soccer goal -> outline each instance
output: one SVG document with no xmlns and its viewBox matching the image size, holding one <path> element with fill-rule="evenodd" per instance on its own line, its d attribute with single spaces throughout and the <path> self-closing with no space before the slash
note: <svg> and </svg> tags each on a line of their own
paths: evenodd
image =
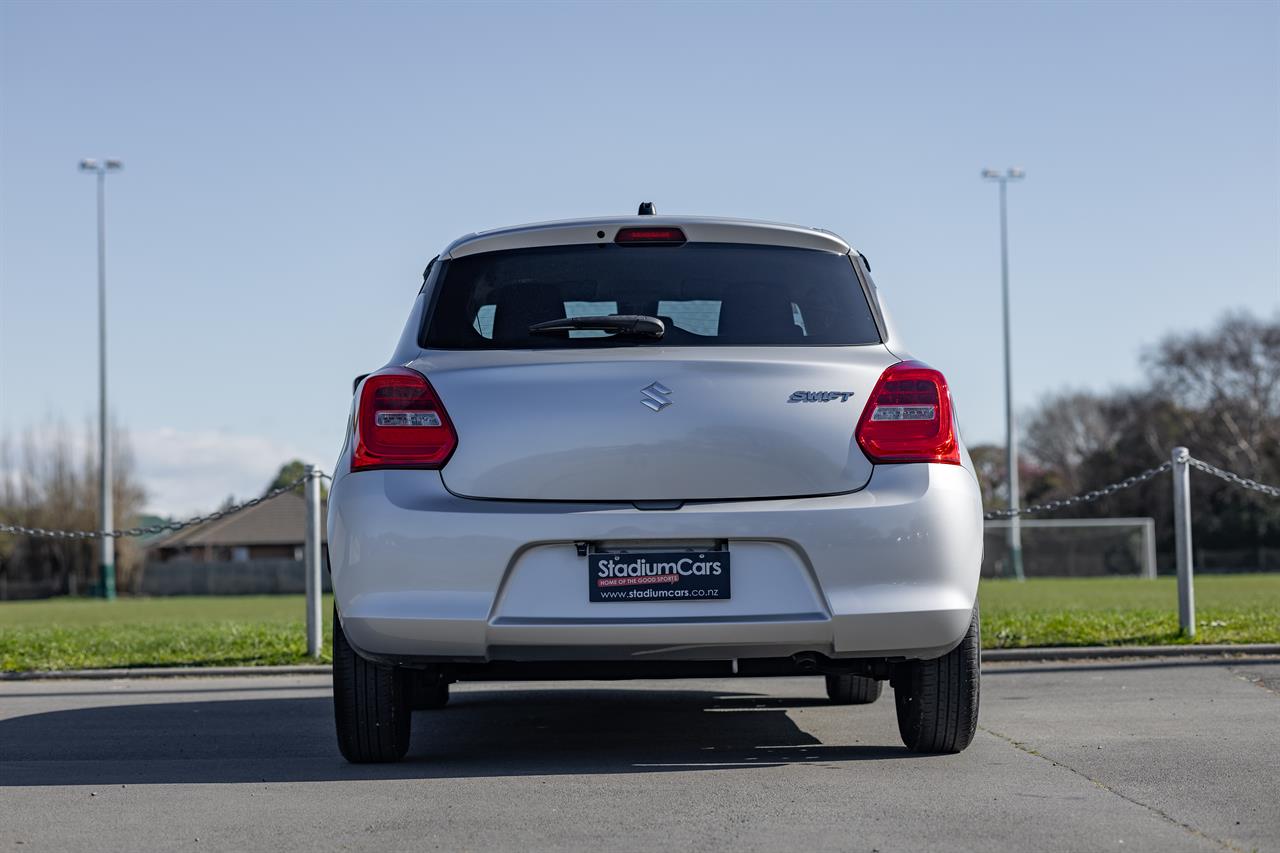
<svg viewBox="0 0 1280 853">
<path fill-rule="evenodd" d="M 1123 576 L 1156 578 L 1155 530 L 1153 518 L 1127 518 L 1061 519 L 1021 519 L 1020 525 L 1025 577 L 1082 577 Z M 1011 525 L 1009 520 L 986 521 L 982 577 L 1005 578 L 1014 577 L 1008 558 L 1008 531 Z"/>
</svg>

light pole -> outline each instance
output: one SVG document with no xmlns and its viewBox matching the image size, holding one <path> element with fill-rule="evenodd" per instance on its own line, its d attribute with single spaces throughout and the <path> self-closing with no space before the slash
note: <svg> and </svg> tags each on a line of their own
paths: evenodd
<svg viewBox="0 0 1280 853">
<path fill-rule="evenodd" d="M 1012 396 L 1011 359 L 1011 334 L 1008 267 L 1007 210 L 1007 186 L 1009 182 L 1024 179 L 1025 171 L 1020 168 L 1010 168 L 1003 172 L 993 169 L 984 169 L 981 174 L 984 180 L 997 182 L 999 186 L 1003 328 L 1006 433 L 1006 451 L 1008 503 L 1010 509 L 1017 509 L 1020 503 L 1016 425 Z M 1008 553 L 1014 576 L 1019 580 L 1024 580 L 1019 516 L 1013 515 L 1008 530 Z"/>
<path fill-rule="evenodd" d="M 110 531 L 113 527 L 112 484 L 112 470 L 107 398 L 106 337 L 106 286 L 105 269 L 106 247 L 105 214 L 105 178 L 108 173 L 122 169 L 122 162 L 114 159 L 98 160 L 87 159 L 80 162 L 79 167 L 81 171 L 95 174 L 97 179 L 97 234 L 98 268 L 100 426 L 99 432 L 100 448 L 100 515 L 102 531 Z M 115 599 L 116 587 L 113 538 L 104 535 L 101 539 L 100 566 L 101 595 L 107 599 Z"/>
</svg>

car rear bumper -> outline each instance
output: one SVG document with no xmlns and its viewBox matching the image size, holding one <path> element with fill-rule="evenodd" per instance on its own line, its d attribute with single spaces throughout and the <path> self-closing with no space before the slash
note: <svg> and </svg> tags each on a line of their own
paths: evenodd
<svg viewBox="0 0 1280 853">
<path fill-rule="evenodd" d="M 345 473 L 335 481 L 329 503 L 329 553 L 337 606 L 348 640 L 364 655 L 392 661 L 718 660 L 785 656 L 809 651 L 837 658 L 933 658 L 953 648 L 967 630 L 975 599 L 982 551 L 982 509 L 976 480 L 960 465 L 878 465 L 867 487 L 857 492 L 827 497 L 688 504 L 677 510 L 640 510 L 631 505 L 474 500 L 452 495 L 436 472 L 391 470 Z M 732 556 L 733 597 L 724 601 L 587 602 L 587 561 L 577 553 L 574 542 L 679 543 L 726 539 Z"/>
</svg>

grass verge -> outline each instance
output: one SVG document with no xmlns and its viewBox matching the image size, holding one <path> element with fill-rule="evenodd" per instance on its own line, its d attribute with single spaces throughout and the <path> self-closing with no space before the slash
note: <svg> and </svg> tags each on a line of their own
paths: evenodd
<svg viewBox="0 0 1280 853">
<path fill-rule="evenodd" d="M 0 603 L 0 671 L 49 670 L 120 667 L 277 665 L 316 662 L 306 657 L 304 597 L 285 594 L 281 596 L 190 597 L 121 599 L 113 602 L 65 598 L 40 601 Z M 324 616 L 323 663 L 330 660 L 332 601 L 327 595 L 321 609 Z"/>
<path fill-rule="evenodd" d="M 110 667 L 271 665 L 312 662 L 305 655 L 302 596 L 248 596 L 123 599 L 114 602 L 74 599 L 0 603 L 0 671 L 49 670 Z M 1099 578 L 982 582 L 980 590 L 985 648 L 1052 646 L 1177 644 L 1188 642 L 1177 631 L 1176 586 L 1173 579 Z M 1198 643 L 1280 643 L 1280 574 L 1204 576 L 1196 580 Z M 322 609 L 325 617 L 324 662 L 329 660 L 331 601 L 327 596 Z"/>
<path fill-rule="evenodd" d="M 978 592 L 982 610 L 983 645 L 986 649 L 1049 646 L 1185 644 L 1191 642 L 1178 633 L 1176 580 L 1170 576 L 1156 579 L 1120 578 L 1037 579 L 1021 582 L 1005 580 L 983 581 Z M 1202 575 L 1195 580 L 1197 634 L 1195 644 L 1241 643 L 1280 643 L 1280 574 Z"/>
</svg>

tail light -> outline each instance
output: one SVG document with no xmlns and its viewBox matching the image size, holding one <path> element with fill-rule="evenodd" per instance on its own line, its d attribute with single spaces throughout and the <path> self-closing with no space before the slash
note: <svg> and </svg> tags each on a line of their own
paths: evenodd
<svg viewBox="0 0 1280 853">
<path fill-rule="evenodd" d="M 924 462 L 960 464 L 960 454 L 954 426 L 951 402 L 946 380 L 942 373 L 919 362 L 905 361 L 888 367 L 879 379 L 861 416 L 856 432 L 858 443 L 869 458 L 879 463 Z"/>
<path fill-rule="evenodd" d="M 424 376 L 409 368 L 395 367 L 382 370 L 368 376 L 363 383 L 357 412 L 352 470 L 384 468 L 410 468 L 433 469 L 442 467 L 457 446 L 456 433 L 438 396 Z"/>
</svg>

